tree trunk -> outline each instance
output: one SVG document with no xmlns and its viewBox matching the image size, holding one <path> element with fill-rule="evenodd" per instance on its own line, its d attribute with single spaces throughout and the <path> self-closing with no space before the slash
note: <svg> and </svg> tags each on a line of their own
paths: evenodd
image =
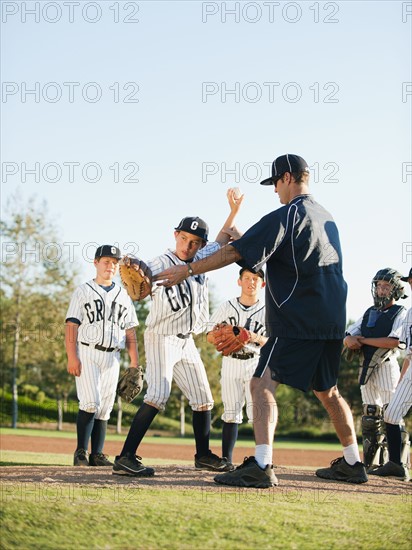
<svg viewBox="0 0 412 550">
<path fill-rule="evenodd" d="M 58 415 L 57 430 L 59 431 L 63 431 L 63 401 L 61 396 L 60 394 L 57 398 L 57 411 Z"/>
<path fill-rule="evenodd" d="M 18 416 L 18 400 L 17 377 L 18 356 L 19 352 L 20 328 L 20 311 L 21 297 L 19 291 L 16 298 L 16 311 L 15 324 L 14 337 L 13 352 L 12 375 L 12 428 L 17 428 Z"/>
<path fill-rule="evenodd" d="M 185 399 L 183 394 L 181 394 L 180 403 L 180 436 L 183 437 L 185 436 L 185 406 L 184 399 Z"/>
<path fill-rule="evenodd" d="M 118 411 L 117 416 L 116 434 L 121 434 L 122 428 L 122 401 L 120 396 L 117 396 Z"/>
</svg>

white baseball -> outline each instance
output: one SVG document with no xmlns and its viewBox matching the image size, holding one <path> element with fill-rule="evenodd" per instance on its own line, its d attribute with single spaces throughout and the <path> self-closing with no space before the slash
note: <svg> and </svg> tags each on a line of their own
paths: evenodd
<svg viewBox="0 0 412 550">
<path fill-rule="evenodd" d="M 233 192 L 233 196 L 235 200 L 238 200 L 243 194 L 240 188 L 236 187 L 232 189 Z"/>
</svg>

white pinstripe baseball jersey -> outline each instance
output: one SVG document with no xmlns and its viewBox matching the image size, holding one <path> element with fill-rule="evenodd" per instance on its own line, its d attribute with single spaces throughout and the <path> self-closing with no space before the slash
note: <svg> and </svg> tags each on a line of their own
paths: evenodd
<svg viewBox="0 0 412 550">
<path fill-rule="evenodd" d="M 126 330 L 137 326 L 138 322 L 134 306 L 126 291 L 118 285 L 114 284 L 108 292 L 99 286 L 93 279 L 77 287 L 73 294 L 65 319 L 75 319 L 79 320 L 78 341 L 106 347 L 116 347 L 121 349 L 125 347 Z"/>
<path fill-rule="evenodd" d="M 260 346 L 251 344 L 238 353 L 253 354 L 249 359 L 240 359 L 229 356 L 222 356 L 221 384 L 222 400 L 224 406 L 223 421 L 228 422 L 242 423 L 242 410 L 246 400 L 246 410 L 249 421 L 253 421 L 253 405 L 249 385 L 257 365 L 260 353 Z M 248 307 L 241 304 L 237 297 L 221 304 L 211 317 L 208 330 L 212 330 L 215 324 L 225 322 L 229 324 L 243 327 L 257 334 L 266 336 L 265 321 L 265 304 L 260 299 L 253 305 Z"/>
<path fill-rule="evenodd" d="M 79 286 L 73 293 L 66 316 L 66 320 L 78 324 L 77 343 L 77 349 L 82 368 L 81 375 L 75 378 L 77 394 L 79 401 L 79 408 L 84 411 L 96 413 L 95 419 L 107 420 L 113 407 L 117 383 L 119 375 L 119 350 L 125 348 L 126 336 L 126 330 L 137 326 L 138 322 L 134 306 L 126 291 L 114 283 L 108 292 L 92 280 Z M 96 345 L 106 348 L 114 349 L 106 352 L 95 348 Z"/>
<path fill-rule="evenodd" d="M 169 288 L 154 286 L 150 312 L 146 320 L 146 326 L 152 331 L 159 334 L 170 335 L 193 333 L 197 334 L 203 331 L 209 317 L 208 282 L 206 275 L 195 275 L 175 286 Z M 184 261 L 179 259 L 172 250 L 168 249 L 166 253 L 148 262 L 154 276 L 172 265 L 186 265 Z M 197 261 L 210 255 L 220 249 L 219 244 L 214 242 L 208 244 L 198 251 L 193 261 Z"/>
<path fill-rule="evenodd" d="M 383 406 L 389 402 L 399 381 L 400 371 L 397 359 L 399 355 L 399 351 L 395 348 L 392 355 L 380 366 L 375 368 L 372 374 L 366 384 L 361 386 L 362 404 L 373 404 Z M 395 318 L 390 332 L 387 337 L 400 339 L 403 325 L 406 314 L 405 308 L 399 310 L 398 314 Z M 363 316 L 347 328 L 347 332 L 353 336 L 360 336 Z M 386 314 L 385 310 L 382 315 Z"/>
<path fill-rule="evenodd" d="M 384 414 L 385 422 L 392 424 L 399 424 L 412 406 L 412 320 L 412 307 L 408 311 L 403 324 L 403 330 L 400 338 L 400 342 L 406 345 L 406 354 L 410 362 L 407 370 L 397 387 Z"/>
<path fill-rule="evenodd" d="M 154 286 L 150 311 L 146 321 L 145 341 L 147 390 L 143 401 L 163 410 L 170 395 L 173 378 L 187 399 L 193 410 L 210 410 L 214 404 L 205 368 L 195 344 L 192 335 L 202 332 L 209 319 L 209 302 L 207 278 L 203 275 L 195 275 L 188 278 L 178 285 L 169 288 Z M 166 253 L 148 262 L 154 276 L 172 265 L 186 265 L 184 261 L 179 259 L 172 250 L 168 249 Z M 220 249 L 220 244 L 213 242 L 206 245 L 197 252 L 193 261 L 204 258 Z"/>
</svg>

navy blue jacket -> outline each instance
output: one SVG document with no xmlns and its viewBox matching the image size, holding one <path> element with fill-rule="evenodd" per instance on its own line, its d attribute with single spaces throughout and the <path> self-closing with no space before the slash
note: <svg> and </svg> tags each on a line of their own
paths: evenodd
<svg viewBox="0 0 412 550">
<path fill-rule="evenodd" d="M 266 215 L 246 232 L 241 238 L 231 244 L 238 250 L 242 257 L 240 264 L 258 272 L 266 263 L 266 332 L 271 337 L 284 337 L 317 340 L 343 339 L 345 331 L 347 286 L 342 275 L 342 256 L 338 229 L 331 215 L 309 195 L 301 195 L 296 197 L 288 204 Z"/>
</svg>

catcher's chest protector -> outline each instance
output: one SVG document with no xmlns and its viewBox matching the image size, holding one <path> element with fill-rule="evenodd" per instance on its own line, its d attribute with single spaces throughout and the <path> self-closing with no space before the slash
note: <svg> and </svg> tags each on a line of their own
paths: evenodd
<svg viewBox="0 0 412 550">
<path fill-rule="evenodd" d="M 378 310 L 372 306 L 365 313 L 361 325 L 361 332 L 363 337 L 370 338 L 374 338 L 387 337 L 391 332 L 396 317 L 405 307 L 398 305 L 394 305 L 384 311 Z M 364 345 L 362 349 L 365 358 L 373 355 L 376 350 L 376 347 Z"/>
</svg>

